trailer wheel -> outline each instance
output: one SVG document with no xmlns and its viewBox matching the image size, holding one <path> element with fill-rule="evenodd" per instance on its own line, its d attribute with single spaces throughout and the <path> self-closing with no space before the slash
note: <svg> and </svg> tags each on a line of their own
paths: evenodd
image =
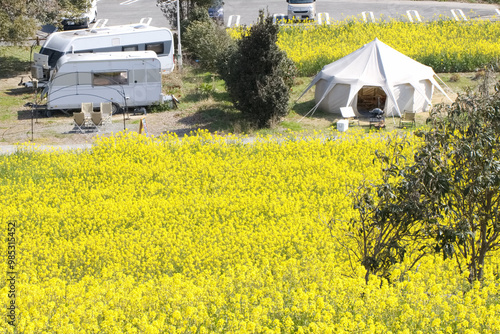
<svg viewBox="0 0 500 334">
<path fill-rule="evenodd" d="M 48 109 L 45 111 L 45 115 L 48 119 L 49 118 L 52 116 L 52 111 Z"/>
<path fill-rule="evenodd" d="M 118 103 L 112 102 L 112 111 L 111 109 L 112 115 L 114 115 L 122 110 L 121 106 Z"/>
</svg>

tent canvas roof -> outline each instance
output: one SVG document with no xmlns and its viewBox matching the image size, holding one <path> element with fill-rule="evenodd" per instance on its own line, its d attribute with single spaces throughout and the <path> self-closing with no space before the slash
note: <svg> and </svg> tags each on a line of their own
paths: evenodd
<svg viewBox="0 0 500 334">
<path fill-rule="evenodd" d="M 422 92 L 418 81 L 427 79 L 446 96 L 447 96 L 435 79 L 435 73 L 431 67 L 422 64 L 392 48 L 375 38 L 373 41 L 365 45 L 359 49 L 332 63 L 325 66 L 315 77 L 299 98 L 303 96 L 308 90 L 320 80 L 326 80 L 329 84 L 321 100 L 325 98 L 329 91 L 338 83 L 347 84 L 351 85 L 348 101 L 349 104 L 360 89 L 364 86 L 380 86 L 385 92 L 388 98 L 392 99 L 397 109 L 397 104 L 392 89 L 395 85 L 407 83 L 413 86 L 422 96 L 426 96 L 425 92 Z M 318 100 L 317 107 L 321 101 Z"/>
</svg>

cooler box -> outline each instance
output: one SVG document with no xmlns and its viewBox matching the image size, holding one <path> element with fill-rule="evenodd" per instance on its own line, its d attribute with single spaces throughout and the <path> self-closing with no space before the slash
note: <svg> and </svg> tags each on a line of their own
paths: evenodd
<svg viewBox="0 0 500 334">
<path fill-rule="evenodd" d="M 337 123 L 337 130 L 340 132 L 344 132 L 348 130 L 349 123 L 348 120 L 339 120 Z"/>
</svg>

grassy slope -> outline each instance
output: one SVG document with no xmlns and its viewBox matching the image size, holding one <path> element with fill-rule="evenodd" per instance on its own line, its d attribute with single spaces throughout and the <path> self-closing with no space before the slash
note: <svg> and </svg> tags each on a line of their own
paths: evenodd
<svg viewBox="0 0 500 334">
<path fill-rule="evenodd" d="M 189 65 L 184 68 L 182 73 L 177 72 L 164 77 L 164 93 L 173 94 L 182 102 L 177 111 L 187 114 L 198 114 L 208 121 L 208 130 L 213 131 L 239 133 L 262 134 L 292 131 L 303 131 L 310 132 L 325 129 L 335 124 L 336 116 L 318 111 L 314 113 L 313 117 L 304 117 L 314 105 L 314 94 L 312 89 L 297 102 L 297 99 L 310 82 L 311 77 L 298 77 L 291 93 L 290 102 L 290 113 L 277 128 L 273 129 L 254 130 L 241 118 L 239 113 L 233 106 L 224 88 L 224 82 L 212 73 L 202 72 Z M 16 112 L 22 105 L 31 99 L 32 91 L 16 86 L 19 79 L 15 77 L 21 74 L 25 74 L 29 71 L 30 47 L 0 47 L 0 80 L 9 80 L 9 86 L 0 87 L 0 121 L 13 120 L 17 117 Z M 445 73 L 439 75 L 447 85 L 456 93 L 461 92 L 468 88 L 476 88 L 480 80 L 478 73 L 465 73 L 451 74 Z M 420 125 L 425 122 L 426 114 L 420 115 L 417 121 Z M 389 130 L 398 123 L 388 121 L 387 125 Z M 439 99 L 439 94 L 436 94 L 436 103 Z M 458 80 L 450 80 L 454 75 Z M 495 79 L 499 79 L 498 74 Z"/>
<path fill-rule="evenodd" d="M 206 117 L 215 119 L 209 131 L 240 132 L 254 132 L 239 116 L 238 112 L 231 104 L 225 90 L 223 81 L 215 77 L 210 73 L 201 73 L 188 67 L 182 75 L 176 74 L 165 78 L 164 86 L 167 92 L 179 97 L 181 101 L 180 110 L 188 113 L 197 112 L 202 114 Z M 276 129 L 265 129 L 256 131 L 262 134 L 291 131 L 303 131 L 310 132 L 327 128 L 335 124 L 337 116 L 319 111 L 315 112 L 312 117 L 305 117 L 314 106 L 314 88 L 307 92 L 298 102 L 298 98 L 311 81 L 312 77 L 297 77 L 291 94 L 290 101 L 290 113 Z M 474 73 L 443 73 L 438 75 L 454 93 L 449 94 L 451 98 L 468 89 L 475 89 L 481 81 L 482 72 Z M 425 124 L 427 113 L 418 114 L 417 125 Z M 437 91 L 434 98 L 434 104 L 447 100 Z M 387 122 L 388 129 L 394 128 L 397 122 Z M 493 83 L 500 79 L 500 75 L 496 73 Z"/>
<path fill-rule="evenodd" d="M 32 94 L 31 90 L 18 86 L 19 80 L 18 76 L 21 74 L 27 74 L 30 67 L 30 47 L 0 46 L 0 80 L 2 80 L 2 84 L 0 87 L 0 122 L 15 119 L 20 106 L 31 100 Z M 27 75 L 23 76 L 23 80 L 28 81 Z M 0 130 L 4 127 L 0 126 Z"/>
</svg>

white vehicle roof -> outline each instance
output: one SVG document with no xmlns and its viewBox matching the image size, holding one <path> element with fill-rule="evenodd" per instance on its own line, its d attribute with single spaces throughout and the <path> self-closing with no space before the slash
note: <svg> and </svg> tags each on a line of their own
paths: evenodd
<svg viewBox="0 0 500 334">
<path fill-rule="evenodd" d="M 123 45 L 125 39 L 130 38 L 130 44 L 138 43 L 137 35 L 142 35 L 143 33 L 154 34 L 154 32 L 159 32 L 159 34 L 165 34 L 166 31 L 172 39 L 172 33 L 168 28 L 160 27 L 155 27 L 143 24 L 134 24 L 132 25 L 108 26 L 96 28 L 55 32 L 50 35 L 42 47 L 60 51 L 65 51 L 78 40 L 86 40 L 90 39 L 95 40 L 93 37 L 103 36 L 111 37 L 115 36 L 121 38 L 122 42 L 120 43 Z M 96 48 L 100 46 L 95 44 L 90 47 Z"/>
<path fill-rule="evenodd" d="M 98 53 L 90 53 L 68 54 L 62 56 L 58 61 L 56 66 L 59 70 L 65 63 L 71 62 L 72 63 L 95 62 L 100 62 L 107 61 L 111 62 L 115 61 L 132 60 L 130 59 L 139 60 L 158 60 L 158 68 L 160 68 L 160 64 L 157 56 L 154 51 L 133 51 L 129 52 L 120 52 Z"/>
</svg>

